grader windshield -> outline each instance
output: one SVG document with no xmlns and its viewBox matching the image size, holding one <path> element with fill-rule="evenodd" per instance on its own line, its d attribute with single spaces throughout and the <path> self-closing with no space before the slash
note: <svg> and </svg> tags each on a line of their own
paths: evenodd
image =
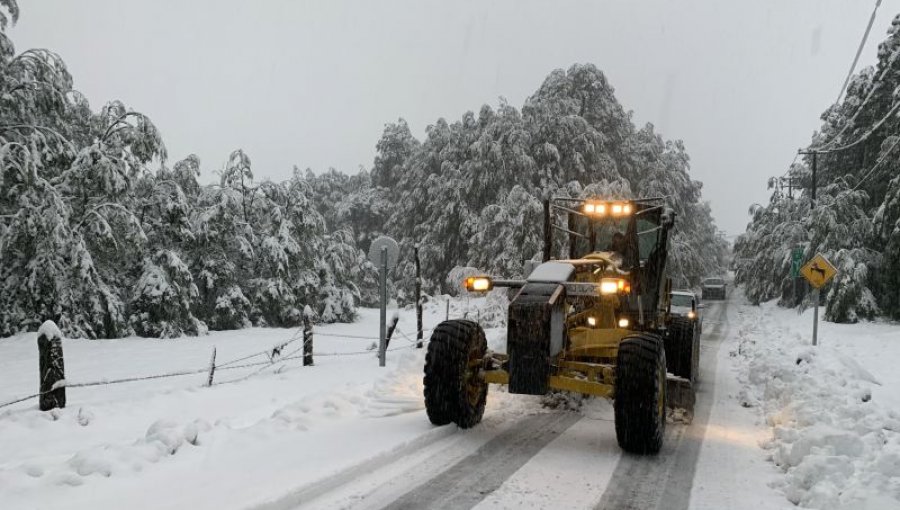
<svg viewBox="0 0 900 510">
<path fill-rule="evenodd" d="M 596 252 L 612 252 L 623 256 L 624 267 L 636 267 L 646 263 L 660 243 L 660 226 L 665 217 L 661 199 L 646 199 L 615 201 L 598 201 L 562 198 L 551 200 L 551 225 L 556 232 L 551 240 L 561 249 L 547 251 L 564 258 L 575 259 Z"/>
</svg>

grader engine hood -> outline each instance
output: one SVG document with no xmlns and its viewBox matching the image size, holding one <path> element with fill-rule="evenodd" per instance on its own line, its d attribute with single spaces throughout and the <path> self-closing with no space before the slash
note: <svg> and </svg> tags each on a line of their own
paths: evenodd
<svg viewBox="0 0 900 510">
<path fill-rule="evenodd" d="M 564 349 L 571 348 L 586 354 L 614 352 L 620 338 L 628 332 L 617 328 L 618 319 L 615 314 L 623 289 L 618 286 L 626 283 L 628 272 L 622 270 L 621 257 L 611 252 L 595 252 L 581 259 L 550 261 L 533 267 L 509 307 L 507 346 L 509 379 L 509 392 L 525 394 L 545 394 L 549 389 L 548 380 L 560 354 Z M 585 299 L 598 304 L 601 300 L 605 305 L 582 311 L 573 310 L 566 300 Z M 611 293 L 600 290 L 609 282 L 616 286 Z M 573 323 L 586 323 L 573 329 Z"/>
</svg>

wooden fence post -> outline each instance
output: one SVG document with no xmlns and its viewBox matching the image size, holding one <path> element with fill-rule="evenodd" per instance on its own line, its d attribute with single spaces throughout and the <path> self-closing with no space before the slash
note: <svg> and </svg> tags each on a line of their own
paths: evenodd
<svg viewBox="0 0 900 510">
<path fill-rule="evenodd" d="M 306 305 L 303 312 L 303 366 L 311 366 L 314 364 L 313 355 L 313 337 L 312 320 L 313 312 L 309 305 Z"/>
<path fill-rule="evenodd" d="M 56 408 L 64 408 L 66 403 L 64 363 L 61 332 L 53 321 L 48 320 L 42 324 L 38 332 L 39 362 L 40 391 L 39 402 L 40 411 L 45 411 Z"/>
<path fill-rule="evenodd" d="M 214 346 L 212 351 L 211 360 L 210 358 L 207 386 L 211 387 L 213 383 L 215 370 L 216 366 L 215 364 L 216 356 L 216 347 Z"/>
<path fill-rule="evenodd" d="M 414 249 L 415 271 L 415 285 L 417 328 L 417 339 L 416 348 L 423 348 L 423 315 L 421 291 L 421 274 L 419 252 L 419 247 L 417 243 Z"/>
</svg>

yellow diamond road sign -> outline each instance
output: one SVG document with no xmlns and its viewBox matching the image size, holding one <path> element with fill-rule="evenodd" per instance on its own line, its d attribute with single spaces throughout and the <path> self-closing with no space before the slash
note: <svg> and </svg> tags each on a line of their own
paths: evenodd
<svg viewBox="0 0 900 510">
<path fill-rule="evenodd" d="M 837 272 L 836 268 L 821 254 L 817 254 L 801 268 L 800 272 L 814 288 L 820 288 L 833 278 Z"/>
</svg>

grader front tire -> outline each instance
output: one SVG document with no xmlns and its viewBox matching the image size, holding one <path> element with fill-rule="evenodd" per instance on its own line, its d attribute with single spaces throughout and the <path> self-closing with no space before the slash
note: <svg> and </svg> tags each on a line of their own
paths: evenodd
<svg viewBox="0 0 900 510">
<path fill-rule="evenodd" d="M 444 425 L 454 421 L 460 428 L 470 428 L 481 421 L 486 401 L 488 386 L 479 372 L 480 368 L 479 364 L 488 349 L 483 329 L 475 322 L 464 320 L 450 320 L 440 323 L 432 334 L 426 355 L 424 382 L 424 392 L 426 411 L 430 421 L 436 425 Z"/>
<path fill-rule="evenodd" d="M 662 339 L 655 335 L 642 333 L 627 337 L 620 343 L 617 360 L 614 404 L 616 436 L 620 447 L 627 452 L 642 454 L 655 454 L 661 449 L 665 427 L 666 391 L 666 365 L 665 352 Z"/>
</svg>

